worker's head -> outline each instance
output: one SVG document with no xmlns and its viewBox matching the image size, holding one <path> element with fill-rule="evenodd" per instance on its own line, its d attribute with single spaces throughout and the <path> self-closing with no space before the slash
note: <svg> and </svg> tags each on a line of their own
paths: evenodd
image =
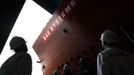
<svg viewBox="0 0 134 75">
<path fill-rule="evenodd" d="M 60 75 L 60 71 L 56 69 L 54 70 L 52 75 Z"/>
<path fill-rule="evenodd" d="M 71 65 L 69 64 L 64 64 L 63 69 L 65 71 L 70 71 L 71 69 Z"/>
<path fill-rule="evenodd" d="M 83 65 L 87 65 L 85 64 L 88 63 L 87 58 L 85 57 L 81 57 L 79 60 L 79 64 Z"/>
<path fill-rule="evenodd" d="M 10 42 L 10 46 L 11 50 L 14 50 L 16 52 L 25 51 L 26 53 L 27 49 L 26 42 L 23 38 L 18 36 L 14 36 L 11 40 Z"/>
<path fill-rule="evenodd" d="M 116 46 L 119 41 L 118 37 L 116 33 L 110 30 L 105 30 L 102 34 L 100 39 L 102 43 L 102 47 L 105 48 L 111 46 Z"/>
</svg>

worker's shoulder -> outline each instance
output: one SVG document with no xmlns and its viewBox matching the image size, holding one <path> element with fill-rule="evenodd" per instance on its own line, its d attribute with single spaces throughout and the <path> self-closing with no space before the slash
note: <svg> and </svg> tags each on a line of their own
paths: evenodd
<svg viewBox="0 0 134 75">
<path fill-rule="evenodd" d="M 105 55 L 109 55 L 115 53 L 116 53 L 118 52 L 112 49 L 106 49 L 100 52 L 102 53 L 100 54 Z"/>
<path fill-rule="evenodd" d="M 106 58 L 110 59 L 108 58 L 112 59 L 110 58 L 114 59 L 118 59 L 125 60 L 123 59 L 128 60 L 134 60 L 134 54 L 128 52 L 122 49 L 107 49 L 103 51 L 102 50 L 101 55 L 104 56 L 102 57 L 106 59 Z"/>
<path fill-rule="evenodd" d="M 25 52 L 18 52 L 20 53 L 16 53 L 16 56 L 20 57 L 24 57 L 22 58 L 27 57 L 31 57 L 31 55 L 29 53 Z"/>
<path fill-rule="evenodd" d="M 105 57 L 109 57 L 120 56 L 124 55 L 124 50 L 118 48 L 118 49 L 113 48 L 109 48 L 107 49 L 106 49 L 102 51 L 101 52 L 102 56 Z M 127 54 L 127 53 L 126 52 L 126 54 Z"/>
</svg>

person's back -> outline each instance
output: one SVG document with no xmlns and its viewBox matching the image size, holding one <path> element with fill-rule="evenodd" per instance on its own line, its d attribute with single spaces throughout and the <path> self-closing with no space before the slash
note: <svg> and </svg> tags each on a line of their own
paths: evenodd
<svg viewBox="0 0 134 75">
<path fill-rule="evenodd" d="M 109 66 L 110 67 L 104 68 L 108 70 L 105 70 L 104 75 L 133 75 L 134 73 L 134 68 L 133 70 L 134 66 L 134 63 L 133 65 L 134 61 L 134 55 L 127 52 L 119 49 L 113 49 L 115 50 L 110 49 L 112 50 L 109 49 L 109 51 L 105 51 L 103 54 L 103 52 L 101 53 L 103 57 L 103 61 L 106 62 L 104 61 L 108 62 L 104 64 Z"/>
<path fill-rule="evenodd" d="M 24 52 L 20 52 L 18 53 L 17 53 L 12 56 L 1 66 L 0 71 L 0 75 L 31 75 L 31 68 L 32 64 L 31 66 L 32 62 L 31 64 L 31 59 L 30 55 Z"/>
<path fill-rule="evenodd" d="M 127 52 L 117 47 L 117 43 L 119 42 L 118 37 L 115 33 L 109 30 L 108 30 L 104 32 L 101 37 L 102 47 L 105 49 L 99 53 L 97 59 L 97 74 L 100 75 L 133 75 L 134 73 L 134 68 L 133 70 L 134 64 L 133 66 L 134 60 L 134 55 Z"/>
<path fill-rule="evenodd" d="M 26 47 L 25 43 L 24 39 L 23 39 L 19 37 L 15 37 L 10 41 L 10 45 L 11 49 L 13 49 L 15 52 L 15 54 L 13 55 L 4 62 L 0 69 L 0 75 L 31 75 L 32 69 L 32 62 L 31 57 L 27 52 L 27 45 Z"/>
</svg>

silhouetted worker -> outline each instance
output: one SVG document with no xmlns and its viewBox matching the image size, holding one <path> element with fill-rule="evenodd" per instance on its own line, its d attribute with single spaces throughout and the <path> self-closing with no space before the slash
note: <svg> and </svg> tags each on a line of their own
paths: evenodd
<svg viewBox="0 0 134 75">
<path fill-rule="evenodd" d="M 61 75 L 60 71 L 57 69 L 54 70 L 52 75 Z"/>
<path fill-rule="evenodd" d="M 101 40 L 100 38 L 102 45 L 102 47 L 105 49 L 99 53 L 97 59 L 97 75 L 133 75 L 134 73 L 134 55 L 131 54 L 117 47 L 117 45 L 119 41 L 119 39 L 116 33 L 110 30 L 107 30 L 103 32 L 101 36 Z"/>
<path fill-rule="evenodd" d="M 83 57 L 81 57 L 79 61 L 79 66 L 78 75 L 89 75 L 89 67 L 87 59 Z"/>
<path fill-rule="evenodd" d="M 63 72 L 64 70 L 63 75 L 72 75 L 71 66 L 70 64 L 66 63 L 63 67 Z"/>
<path fill-rule="evenodd" d="M 14 50 L 15 52 L 15 54 L 13 55 L 5 61 L 3 65 L 1 66 L 0 71 L 0 75 L 31 75 L 32 69 L 32 62 L 31 57 L 27 52 L 28 50 L 26 45 L 26 41 L 21 37 L 16 36 L 12 38 L 10 42 L 10 46 L 11 50 Z"/>
</svg>

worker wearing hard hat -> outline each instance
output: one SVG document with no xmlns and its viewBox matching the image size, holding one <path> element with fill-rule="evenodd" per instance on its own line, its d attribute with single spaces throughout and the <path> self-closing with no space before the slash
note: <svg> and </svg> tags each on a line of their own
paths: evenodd
<svg viewBox="0 0 134 75">
<path fill-rule="evenodd" d="M 67 64 L 64 64 L 63 69 L 64 73 L 63 71 L 63 75 L 72 75 L 71 66 L 70 64 L 66 63 Z"/>
<path fill-rule="evenodd" d="M 61 75 L 61 72 L 57 69 L 55 69 L 52 74 L 53 75 Z"/>
<path fill-rule="evenodd" d="M 15 54 L 10 57 L 10 58 L 5 61 L 7 62 L 3 62 L 5 63 L 1 66 L 0 71 L 0 75 L 31 75 L 32 69 L 32 62 L 31 57 L 27 52 L 28 50 L 26 45 L 26 41 L 21 37 L 16 36 L 12 38 L 10 42 L 10 46 L 11 50 L 14 50 L 15 52 Z"/>
<path fill-rule="evenodd" d="M 134 73 L 134 68 L 133 70 L 134 66 L 133 64 L 134 62 L 134 55 L 127 52 L 123 50 L 118 47 L 117 46 L 118 42 L 119 44 L 119 39 L 118 35 L 114 32 L 110 30 L 107 30 L 103 32 L 100 39 L 101 40 L 102 46 L 105 49 L 99 53 L 97 59 L 97 75 L 133 75 Z"/>
</svg>

